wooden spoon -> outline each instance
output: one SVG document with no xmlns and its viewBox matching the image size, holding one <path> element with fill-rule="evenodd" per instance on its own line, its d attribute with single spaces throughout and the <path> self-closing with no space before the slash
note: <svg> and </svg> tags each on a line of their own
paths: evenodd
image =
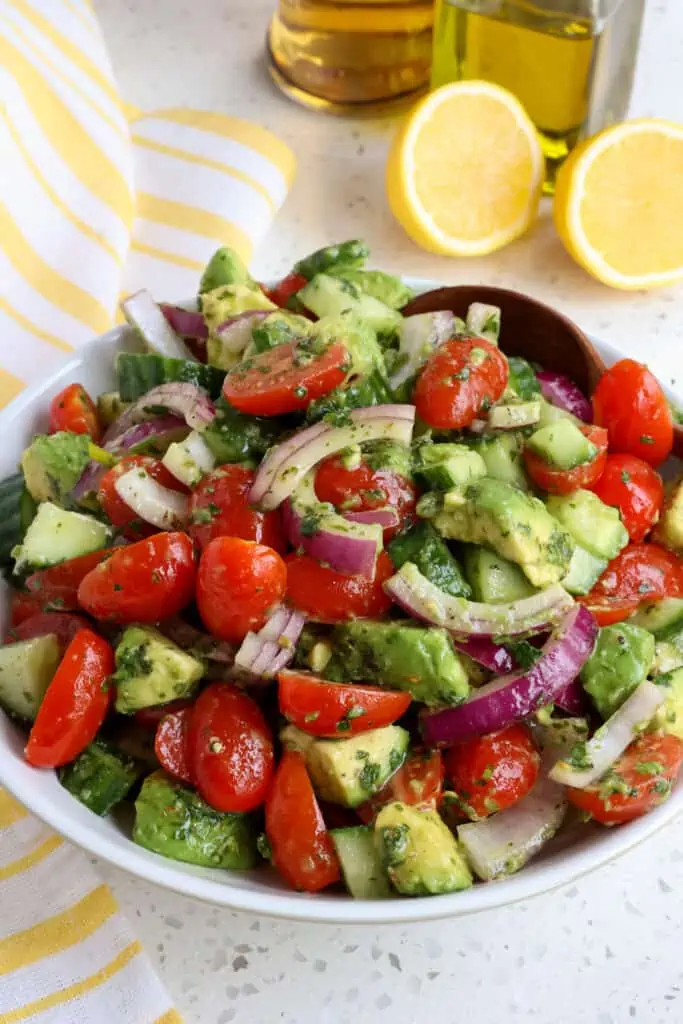
<svg viewBox="0 0 683 1024">
<path fill-rule="evenodd" d="M 600 378 L 608 367 L 585 333 L 567 317 L 541 302 L 521 293 L 501 288 L 479 285 L 463 285 L 435 289 L 418 296 L 405 306 L 402 311 L 405 316 L 448 309 L 464 319 L 470 303 L 476 302 L 494 305 L 501 309 L 501 323 L 500 346 L 503 351 L 538 363 L 546 369 L 562 373 L 572 378 L 587 397 L 592 395 Z M 683 459 L 683 427 L 674 424 L 674 454 Z"/>
</svg>

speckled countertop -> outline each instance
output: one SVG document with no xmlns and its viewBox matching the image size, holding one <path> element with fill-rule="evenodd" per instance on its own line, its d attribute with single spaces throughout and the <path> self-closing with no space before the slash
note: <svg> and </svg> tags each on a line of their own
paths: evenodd
<svg viewBox="0 0 683 1024">
<path fill-rule="evenodd" d="M 528 1019 L 544 1024 L 660 1024 L 683 1021 L 683 961 L 680 954 L 680 926 L 683 921 L 683 823 L 678 822 L 611 865 L 569 887 L 522 904 L 455 921 L 388 928 L 295 925 L 216 910 L 143 884 L 103 864 L 100 868 L 132 920 L 188 1024 L 368 1024 L 420 1022 L 502 1024 Z M 271 0 L 95 0 L 126 100 L 144 108 L 184 104 L 217 109 L 257 120 L 279 133 L 298 152 L 299 172 L 296 184 L 257 262 L 258 273 L 276 275 L 290 266 L 292 257 L 340 236 L 362 235 L 370 243 L 377 266 L 455 283 L 480 281 L 525 289 L 570 314 L 587 329 L 644 360 L 667 382 L 683 379 L 683 289 L 625 296 L 601 287 L 571 263 L 556 241 L 547 212 L 529 236 L 487 260 L 451 262 L 416 250 L 391 219 L 383 195 L 383 162 L 392 125 L 348 122 L 312 114 L 289 103 L 271 88 L 262 61 L 262 42 Z M 680 0 L 649 0 L 632 113 L 683 119 L 683 5 Z"/>
</svg>

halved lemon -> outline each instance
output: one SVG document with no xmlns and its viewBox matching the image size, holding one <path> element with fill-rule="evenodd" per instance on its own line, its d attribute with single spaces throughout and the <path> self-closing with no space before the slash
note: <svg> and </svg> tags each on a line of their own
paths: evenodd
<svg viewBox="0 0 683 1024">
<path fill-rule="evenodd" d="M 468 256 L 490 253 L 515 239 L 526 230 L 536 215 L 544 177 L 544 158 L 534 125 L 518 100 L 507 90 L 481 80 L 447 84 L 425 97 L 411 111 L 395 137 L 387 164 L 386 189 L 392 211 L 407 233 L 423 248 L 440 254 Z"/>
<path fill-rule="evenodd" d="M 654 119 L 632 120 L 608 129 L 579 145 L 570 155 L 558 173 L 553 213 L 556 226 L 564 245 L 577 262 L 600 281 L 613 287 L 628 290 L 644 289 L 667 285 L 683 278 L 683 126 Z"/>
</svg>

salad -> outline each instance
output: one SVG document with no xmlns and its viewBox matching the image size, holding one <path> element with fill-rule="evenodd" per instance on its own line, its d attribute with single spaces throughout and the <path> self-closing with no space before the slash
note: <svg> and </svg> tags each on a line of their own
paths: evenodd
<svg viewBox="0 0 683 1024">
<path fill-rule="evenodd" d="M 664 484 L 657 470 L 672 449 L 672 414 L 658 383 L 643 365 L 624 359 L 604 374 L 591 401 L 566 377 L 505 354 L 500 309 L 474 303 L 462 319 L 449 310 L 410 315 L 411 290 L 398 278 L 366 267 L 367 248 L 355 239 L 314 252 L 273 288 L 258 284 L 233 251 L 221 247 L 205 269 L 194 306 L 159 305 L 144 290 L 123 302 L 132 344 L 116 356 L 117 391 L 92 397 L 76 382 L 51 400 L 48 431 L 33 438 L 15 475 L 0 484 L 0 553 L 11 588 L 11 625 L 0 651 L 0 705 L 28 730 L 24 757 L 34 767 L 56 769 L 63 787 L 97 815 L 134 804 L 133 841 L 162 856 L 220 870 L 271 866 L 292 889 L 314 892 L 342 884 L 356 899 L 448 893 L 519 871 L 567 823 L 581 818 L 614 827 L 647 812 L 668 798 L 683 756 L 683 481 Z"/>
</svg>

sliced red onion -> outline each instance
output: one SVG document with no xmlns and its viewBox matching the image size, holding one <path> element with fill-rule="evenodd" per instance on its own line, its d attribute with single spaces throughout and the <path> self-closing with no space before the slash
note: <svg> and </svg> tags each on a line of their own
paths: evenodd
<svg viewBox="0 0 683 1024">
<path fill-rule="evenodd" d="M 337 427 L 324 423 L 318 423 L 296 434 L 270 452 L 261 464 L 249 495 L 249 501 L 264 511 L 275 509 L 296 490 L 306 474 L 321 460 L 345 448 L 371 440 L 385 438 L 407 444 L 411 442 L 416 408 L 411 405 L 379 405 L 372 407 L 353 410 L 349 415 L 349 425 Z"/>
<path fill-rule="evenodd" d="M 597 729 L 593 736 L 585 743 L 582 760 L 589 767 L 577 768 L 570 761 L 560 760 L 552 768 L 549 773 L 550 778 L 558 783 L 575 788 L 587 788 L 602 777 L 638 735 L 642 726 L 648 723 L 665 700 L 665 689 L 645 679 L 609 719 Z"/>
<path fill-rule="evenodd" d="M 116 479 L 114 486 L 117 494 L 136 515 L 146 522 L 162 530 L 172 530 L 183 526 L 187 521 L 189 506 L 188 497 L 161 485 L 142 468 L 133 468 L 124 473 Z"/>
<path fill-rule="evenodd" d="M 108 472 L 109 467 L 103 465 L 99 462 L 92 460 L 87 465 L 71 492 L 74 501 L 79 502 L 86 498 L 97 491 L 102 477 Z"/>
<path fill-rule="evenodd" d="M 517 663 L 513 656 L 503 645 L 497 644 L 492 640 L 487 638 L 473 637 L 466 640 L 458 640 L 454 641 L 455 648 L 468 656 L 474 661 L 497 674 L 501 674 L 510 672 L 517 667 Z"/>
<path fill-rule="evenodd" d="M 196 310 L 191 310 L 161 302 L 160 309 L 173 330 L 182 337 L 202 341 L 206 341 L 208 337 L 208 328 L 202 313 Z"/>
<path fill-rule="evenodd" d="M 588 423 L 592 422 L 592 407 L 590 402 L 582 392 L 574 381 L 566 375 L 547 370 L 541 370 L 536 373 L 544 397 L 548 402 Z"/>
<path fill-rule="evenodd" d="M 396 388 L 414 375 L 427 360 L 436 347 L 451 337 L 455 333 L 456 319 L 452 311 L 437 311 L 405 317 L 400 326 L 400 354 L 405 358 L 398 368 L 390 377 L 391 388 Z"/>
<path fill-rule="evenodd" d="M 113 440 L 108 442 L 105 447 L 114 454 L 124 453 L 144 444 L 148 444 L 154 441 L 160 450 L 167 447 L 174 441 L 182 440 L 187 434 L 188 428 L 184 421 L 174 416 L 161 416 L 131 426 Z"/>
<path fill-rule="evenodd" d="M 558 583 L 529 597 L 512 603 L 490 604 L 469 601 L 449 595 L 437 587 L 422 574 L 414 563 L 406 562 L 397 573 L 384 583 L 384 589 L 389 596 L 410 615 L 446 629 L 459 638 L 509 636 L 542 632 L 574 606 L 573 599 Z"/>
<path fill-rule="evenodd" d="M 592 615 L 582 605 L 574 605 L 543 646 L 538 659 L 533 666 L 510 673 L 480 687 L 460 706 L 424 713 L 422 717 L 422 731 L 426 743 L 432 745 L 449 745 L 473 735 L 488 733 L 528 716 L 540 707 L 554 702 L 555 698 L 579 673 L 592 651 L 597 633 L 597 625 Z"/>
<path fill-rule="evenodd" d="M 400 522 L 400 518 L 396 509 L 390 506 L 383 506 L 378 508 L 355 512 L 343 513 L 343 518 L 351 523 L 368 524 L 375 524 L 380 526 L 384 529 L 392 529 L 398 526 Z"/>
<path fill-rule="evenodd" d="M 274 310 L 251 310 L 237 315 L 218 326 L 215 333 L 221 340 L 222 347 L 228 352 L 236 355 L 242 353 L 252 340 L 252 332 L 254 325 L 270 315 Z"/>
<path fill-rule="evenodd" d="M 251 674 L 264 678 L 271 678 L 293 659 L 297 643 L 305 622 L 304 614 L 281 605 L 273 611 L 264 627 L 256 634 L 251 632 L 247 634 L 235 657 L 235 666 Z"/>
<path fill-rule="evenodd" d="M 586 709 L 586 704 L 585 693 L 579 679 L 575 678 L 556 696 L 554 702 L 555 706 L 572 715 L 580 715 L 584 713 Z"/>
<path fill-rule="evenodd" d="M 206 391 L 193 383 L 185 382 L 173 382 L 155 387 L 131 404 L 111 426 L 104 436 L 105 447 L 124 431 L 137 423 L 141 423 L 158 414 L 158 408 L 165 408 L 170 413 L 183 418 L 189 427 L 201 432 L 212 422 L 216 414 L 215 408 Z"/>
<path fill-rule="evenodd" d="M 121 304 L 121 308 L 127 321 L 140 336 L 150 350 L 166 357 L 195 361 L 191 352 L 174 331 L 158 304 L 154 300 L 148 291 L 142 290 L 126 298 Z"/>
</svg>

